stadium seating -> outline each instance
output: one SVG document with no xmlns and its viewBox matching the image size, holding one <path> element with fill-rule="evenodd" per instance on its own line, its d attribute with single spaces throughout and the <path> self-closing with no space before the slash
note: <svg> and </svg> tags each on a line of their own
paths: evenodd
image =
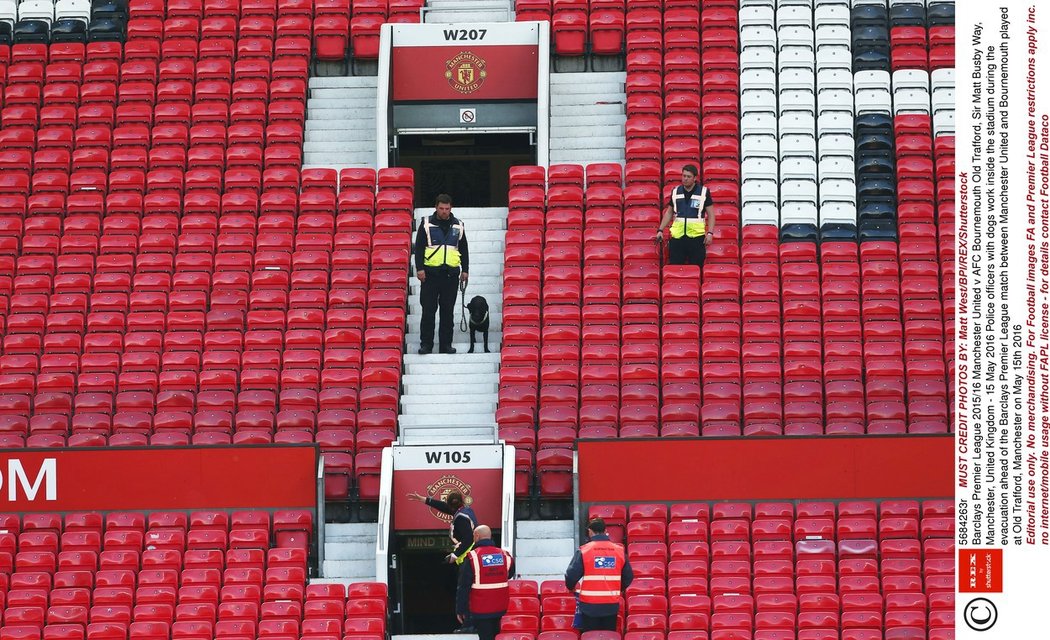
<svg viewBox="0 0 1050 640">
<path fill-rule="evenodd" d="M 497 422 L 503 437 L 535 458 L 538 496 L 558 497 L 556 456 L 546 450 L 568 451 L 574 438 L 685 436 L 945 433 L 951 429 L 954 337 L 954 71 L 948 61 L 954 46 L 952 3 L 757 3 L 631 3 L 626 7 L 626 165 L 621 173 L 601 164 L 512 168 L 504 288 L 504 343 Z M 716 204 L 717 235 L 703 269 L 665 266 L 651 239 L 669 190 L 685 163 L 697 163 Z M 551 5 L 554 55 L 588 55 L 595 40 L 582 34 L 586 20 L 559 16 L 594 15 L 600 3 L 556 2 Z M 547 3 L 519 2 L 519 20 L 543 17 Z M 523 458 L 518 497 L 527 495 Z"/>
<path fill-rule="evenodd" d="M 385 637 L 387 592 L 385 584 L 307 584 L 309 539 L 313 524 L 309 512 L 279 511 L 272 514 L 259 511 L 199 511 L 195 512 L 142 512 L 0 514 L 0 570 L 5 606 L 0 635 L 5 638 L 138 638 L 285 638 L 320 637 L 322 628 L 362 640 L 380 640 Z"/>
<path fill-rule="evenodd" d="M 624 595 L 619 626 L 624 633 L 592 632 L 580 636 L 585 639 L 642 638 L 674 640 L 681 638 L 823 638 L 950 637 L 954 626 L 954 500 L 829 501 L 592 505 L 588 515 L 604 517 L 612 537 L 625 543 L 636 578 Z M 561 582 L 513 581 L 510 608 L 503 620 L 501 640 L 533 640 L 577 637 L 568 631 L 576 601 Z"/>
<path fill-rule="evenodd" d="M 95 4 L 86 39 L 23 40 L 17 25 L 13 45 L 0 44 L 4 57 L 0 195 L 0 434 L 6 447 L 215 444 L 319 442 L 326 460 L 328 499 L 347 500 L 354 485 L 355 455 L 364 463 L 395 436 L 405 315 L 405 278 L 412 213 L 412 175 L 408 170 L 301 170 L 312 11 L 310 2 L 223 4 L 144 2 Z M 106 39 L 100 32 L 126 21 L 128 33 Z"/>
</svg>

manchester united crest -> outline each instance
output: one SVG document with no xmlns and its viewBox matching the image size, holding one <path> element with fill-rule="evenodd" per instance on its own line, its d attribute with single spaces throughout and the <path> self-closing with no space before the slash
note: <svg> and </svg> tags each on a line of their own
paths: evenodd
<svg viewBox="0 0 1050 640">
<path fill-rule="evenodd" d="M 471 495 L 471 486 L 464 482 L 454 475 L 449 474 L 440 477 L 433 483 L 426 487 L 427 496 L 436 499 L 444 501 L 450 491 L 458 491 L 464 496 L 464 506 L 470 506 L 473 501 Z M 452 516 L 431 509 L 431 514 L 447 524 L 451 522 Z"/>
<path fill-rule="evenodd" d="M 451 59 L 446 61 L 446 67 L 445 76 L 451 87 L 462 94 L 471 94 L 480 88 L 487 76 L 486 61 L 480 57 L 469 51 L 462 51 Z"/>
</svg>

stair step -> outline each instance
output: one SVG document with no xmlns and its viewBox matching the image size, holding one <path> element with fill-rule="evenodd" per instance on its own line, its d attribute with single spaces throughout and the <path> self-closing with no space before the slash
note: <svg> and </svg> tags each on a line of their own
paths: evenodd
<svg viewBox="0 0 1050 640">
<path fill-rule="evenodd" d="M 517 527 L 516 532 L 519 539 L 526 538 L 542 539 L 563 538 L 573 538 L 574 534 L 573 528 L 575 523 L 570 520 L 530 520 L 520 522 Z"/>
<path fill-rule="evenodd" d="M 310 76 L 308 85 L 310 89 L 319 88 L 370 88 L 374 90 L 378 87 L 378 76 Z"/>
<path fill-rule="evenodd" d="M 622 115 L 626 113 L 624 103 L 613 101 L 608 101 L 604 102 L 587 105 L 587 109 L 594 115 L 609 115 L 613 114 Z M 552 118 L 571 116 L 579 113 L 581 104 L 551 105 L 551 114 Z M 557 141 L 552 139 L 552 143 Z"/>
<path fill-rule="evenodd" d="M 420 398 L 416 398 L 405 396 L 401 396 L 401 415 L 406 416 L 418 415 L 431 416 L 436 412 L 446 415 L 450 413 L 461 412 L 465 414 L 484 414 L 489 416 L 489 422 L 493 421 L 493 417 L 497 407 L 495 402 L 468 402 L 457 392 L 455 395 L 435 396 Z"/>
<path fill-rule="evenodd" d="M 467 361 L 448 364 L 434 365 L 430 364 L 425 361 L 426 356 L 415 356 L 423 360 L 405 364 L 405 375 L 419 374 L 424 375 L 432 375 L 438 370 L 446 371 L 448 375 L 459 375 L 489 373 L 498 378 L 498 363 L 481 361 L 477 362 Z M 475 356 L 485 355 L 476 353 L 472 354 L 463 353 L 465 360 L 473 360 Z M 409 345 L 418 344 L 418 337 L 408 342 Z"/>
<path fill-rule="evenodd" d="M 412 383 L 403 385 L 404 393 L 402 397 L 410 396 L 430 396 L 447 394 L 448 390 L 445 386 L 434 383 L 434 379 L 430 377 L 430 382 L 420 384 Z M 479 394 L 498 394 L 498 389 L 499 385 L 497 376 L 492 382 L 483 382 L 473 383 L 472 388 Z"/>
<path fill-rule="evenodd" d="M 492 413 L 481 414 L 454 413 L 440 416 L 441 425 L 434 425 L 435 418 L 433 414 L 423 415 L 400 415 L 398 419 L 402 428 L 409 428 L 417 430 L 434 430 L 450 428 L 475 427 L 485 427 L 491 429 L 494 425 Z"/>
<path fill-rule="evenodd" d="M 324 560 L 323 574 L 328 577 L 348 577 L 370 581 L 375 579 L 375 559 L 371 558 L 367 560 Z"/>
</svg>

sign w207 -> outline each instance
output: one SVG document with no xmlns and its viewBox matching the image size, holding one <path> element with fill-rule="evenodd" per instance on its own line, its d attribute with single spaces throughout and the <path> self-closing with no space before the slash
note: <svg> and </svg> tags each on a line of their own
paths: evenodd
<svg viewBox="0 0 1050 640">
<path fill-rule="evenodd" d="M 469 451 L 435 451 L 425 451 L 426 461 L 431 464 L 454 464 L 469 463 L 471 459 L 471 455 Z"/>
<path fill-rule="evenodd" d="M 487 32 L 487 29 L 446 29 L 443 33 L 446 41 L 474 41 L 483 40 Z"/>
</svg>

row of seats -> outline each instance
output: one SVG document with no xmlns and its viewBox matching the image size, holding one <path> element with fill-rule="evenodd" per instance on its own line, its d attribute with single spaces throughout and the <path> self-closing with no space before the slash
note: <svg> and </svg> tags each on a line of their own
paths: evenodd
<svg viewBox="0 0 1050 640">
<path fill-rule="evenodd" d="M 325 462 L 327 499 L 345 502 L 358 486 L 366 497 L 378 497 L 378 453 L 395 435 L 405 317 L 404 277 L 410 240 L 413 175 L 402 169 L 301 169 L 308 66 L 315 24 L 334 17 L 387 15 L 387 2 L 349 2 L 145 0 L 114 5 L 128 21 L 126 42 L 19 43 L 2 48 L 0 227 L 0 437 L 6 447 L 143 446 L 292 443 L 318 443 Z"/>
<path fill-rule="evenodd" d="M 378 640 L 386 636 L 387 586 L 375 583 L 335 584 L 307 584 L 308 558 L 313 523 L 309 511 L 285 511 L 261 511 L 198 511 L 194 512 L 86 512 L 61 514 L 0 514 L 0 606 L 4 607 L 0 638 L 71 640 L 250 638 L 353 637 L 362 640 Z"/>
<path fill-rule="evenodd" d="M 624 594 L 619 623 L 625 637 L 666 638 L 841 638 L 854 640 L 878 638 L 948 638 L 954 625 L 954 504 L 953 500 L 920 500 L 677 503 L 673 504 L 591 505 L 587 517 L 603 517 L 612 538 L 625 541 L 636 579 Z M 503 638 L 577 638 L 571 627 L 576 600 L 561 581 L 513 581 L 510 607 L 503 621 Z M 621 638 L 620 634 L 590 634 L 582 638 Z"/>
<path fill-rule="evenodd" d="M 127 3 L 110 0 L 22 0 L 16 4 L 14 0 L 0 1 L 0 46 L 23 43 L 53 43 L 119 42 L 124 40 L 127 20 Z"/>
<path fill-rule="evenodd" d="M 382 23 L 419 23 L 421 7 L 426 3 L 422 0 L 340 0 L 318 5 L 314 25 L 314 57 L 319 61 L 342 62 L 351 56 L 356 60 L 375 61 L 379 56 L 379 36 Z"/>
</svg>

